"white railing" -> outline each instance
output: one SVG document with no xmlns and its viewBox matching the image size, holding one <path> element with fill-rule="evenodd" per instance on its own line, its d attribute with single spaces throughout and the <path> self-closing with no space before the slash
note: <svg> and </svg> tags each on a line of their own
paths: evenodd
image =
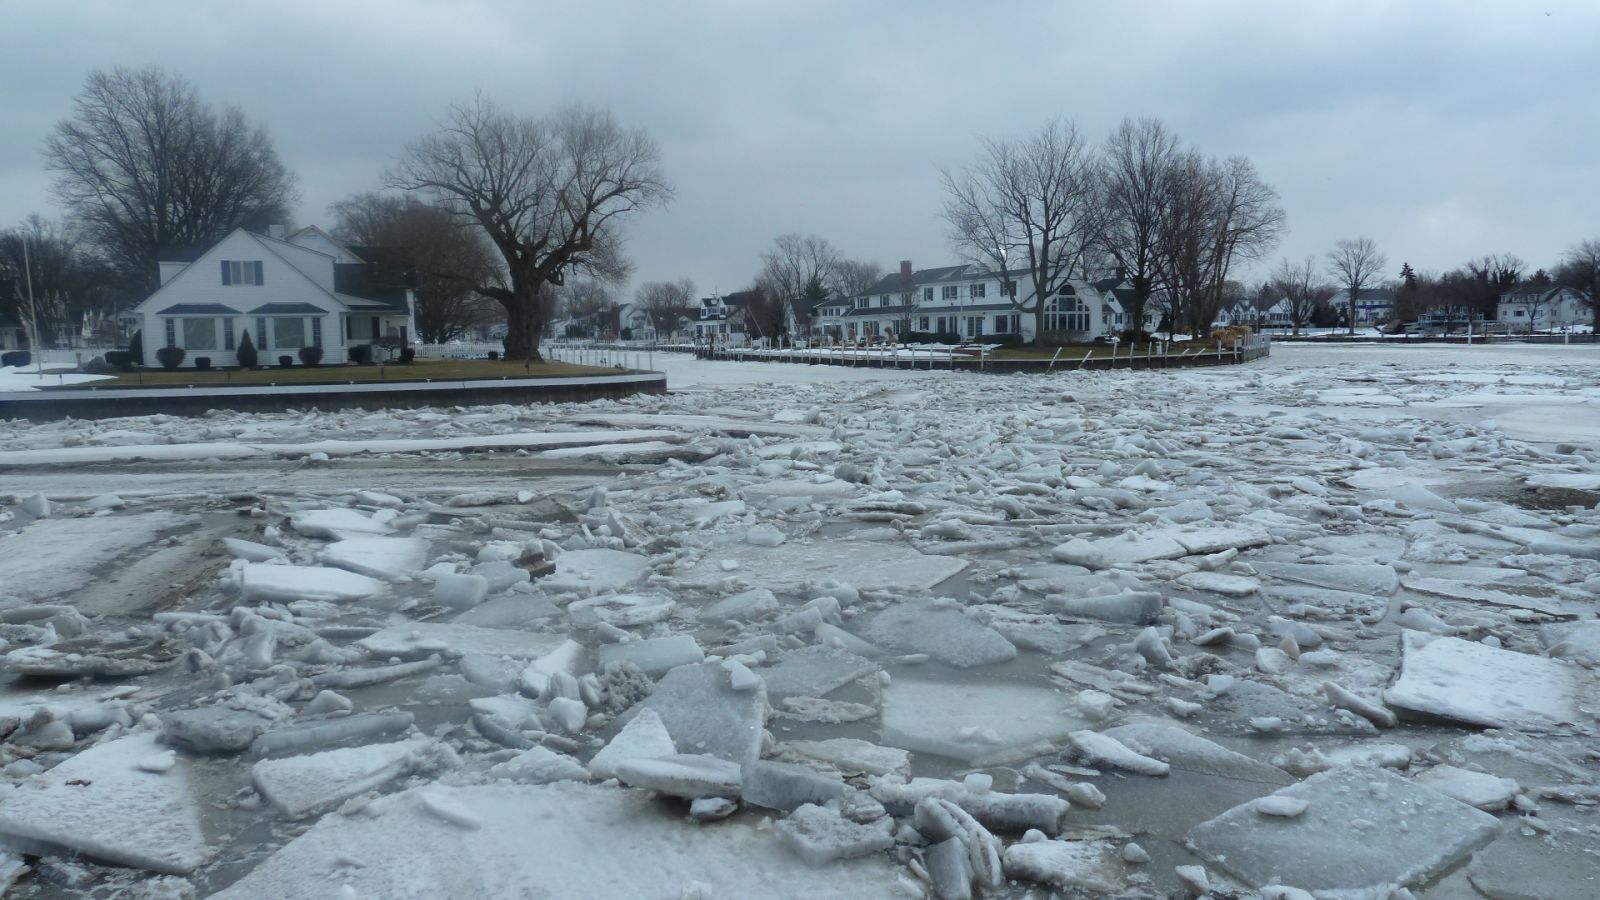
<svg viewBox="0 0 1600 900">
<path fill-rule="evenodd" d="M 1252 334 L 1235 341 L 1235 353 L 1240 362 L 1248 361 L 1269 356 L 1271 349 L 1271 336 L 1264 334 Z"/>
</svg>

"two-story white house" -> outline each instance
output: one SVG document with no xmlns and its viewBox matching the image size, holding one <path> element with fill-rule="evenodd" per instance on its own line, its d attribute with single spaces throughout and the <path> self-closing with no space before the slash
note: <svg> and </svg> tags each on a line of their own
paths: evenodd
<svg viewBox="0 0 1600 900">
<path fill-rule="evenodd" d="M 1527 284 L 1518 287 L 1501 295 L 1497 305 L 1497 322 L 1509 330 L 1530 332 L 1564 328 L 1591 323 L 1592 309 L 1588 297 L 1583 293 L 1567 286 Z"/>
<path fill-rule="evenodd" d="M 414 333 L 415 292 L 391 265 L 382 265 L 357 252 L 372 250 L 347 246 L 318 228 L 304 228 L 285 238 L 237 229 L 194 258 L 160 261 L 161 287 L 133 309 L 143 335 L 144 366 L 158 366 L 157 351 L 166 346 L 185 349 L 184 367 L 196 366 L 196 359 L 206 359 L 213 368 L 238 366 L 237 347 L 247 331 L 263 365 L 275 364 L 286 355 L 297 365 L 302 347 L 321 347 L 323 365 L 347 363 L 352 348 L 369 346 L 391 338 L 406 346 Z"/>
</svg>

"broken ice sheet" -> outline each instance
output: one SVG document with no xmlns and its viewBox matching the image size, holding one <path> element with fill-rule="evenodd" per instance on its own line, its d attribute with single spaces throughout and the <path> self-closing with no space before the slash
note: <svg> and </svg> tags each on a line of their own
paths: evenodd
<svg viewBox="0 0 1600 900">
<path fill-rule="evenodd" d="M 1411 886 L 1428 881 L 1495 838 L 1500 826 L 1495 817 L 1380 768 L 1341 768 L 1315 775 L 1270 795 L 1306 801 L 1306 811 L 1295 817 L 1262 815 L 1253 799 L 1195 827 L 1189 833 L 1188 843 L 1201 855 L 1252 887 L 1282 883 L 1313 892 L 1357 894 L 1363 890 L 1385 897 L 1387 885 Z"/>
<path fill-rule="evenodd" d="M 855 586 L 858 590 L 928 590 L 965 569 L 968 561 L 955 557 L 924 554 L 910 548 L 879 542 L 819 541 L 790 541 L 777 547 L 765 548 L 742 543 L 711 549 L 701 562 L 678 574 L 687 584 L 712 585 L 729 576 L 720 563 L 728 559 L 738 564 L 735 575 L 750 584 L 783 593 L 793 593 L 830 578 Z"/>
<path fill-rule="evenodd" d="M 899 677 L 883 689 L 882 730 L 885 745 L 969 762 L 1040 744 L 1065 740 L 1071 732 L 1090 727 L 1091 722 L 1065 711 L 1069 700 L 1057 690 L 1022 685 L 969 682 L 942 682 Z"/>
<path fill-rule="evenodd" d="M 1402 657 L 1400 678 L 1383 694 L 1387 705 L 1413 713 L 1436 716 L 1483 726 L 1531 731 L 1550 731 L 1574 724 L 1593 725 L 1595 708 L 1600 701 L 1595 675 L 1572 663 L 1500 649 L 1459 639 L 1408 630 L 1401 632 Z"/>
<path fill-rule="evenodd" d="M 186 874 L 204 863 L 214 850 L 207 844 L 201 822 L 202 803 L 190 782 L 188 762 L 180 758 L 174 767 L 160 774 L 140 768 L 139 763 L 163 751 L 153 732 L 144 732 L 97 745 L 22 783 L 0 801 L 0 835 L 31 845 L 77 853 L 103 861 L 172 874 Z"/>
<path fill-rule="evenodd" d="M 793 696 L 822 697 L 844 685 L 879 669 L 876 663 L 846 651 L 822 645 L 813 645 L 779 654 L 773 664 L 754 670 L 765 680 L 769 699 L 774 702 Z"/>
<path fill-rule="evenodd" d="M 252 768 L 252 783 L 261 794 L 288 817 L 297 819 L 335 807 L 350 797 L 378 788 L 408 772 L 417 765 L 428 741 L 402 741 L 336 749 L 304 755 L 258 761 Z"/>
<path fill-rule="evenodd" d="M 791 900 L 845 900 L 896 895 L 902 870 L 883 854 L 811 867 L 780 844 L 771 833 L 744 827 L 692 828 L 683 821 L 682 810 L 651 800 L 644 792 L 567 782 L 538 786 L 507 784 L 457 787 L 431 786 L 423 790 L 472 816 L 479 827 L 468 830 L 427 811 L 419 790 L 375 800 L 366 815 L 329 815 L 215 898 L 222 900 L 346 895 L 360 897 L 680 897 L 691 883 L 703 885 L 699 896 Z M 597 865 L 597 854 L 615 853 L 615 865 Z"/>
<path fill-rule="evenodd" d="M 584 549 L 564 552 L 555 561 L 555 572 L 538 580 L 538 584 L 548 593 L 576 592 L 587 595 L 621 591 L 641 581 L 650 571 L 650 559 L 638 554 L 608 549 Z"/>
<path fill-rule="evenodd" d="M 856 631 L 861 638 L 880 647 L 903 653 L 921 653 L 952 666 L 966 668 L 1003 662 L 1016 656 L 1016 648 L 997 631 L 967 615 L 958 604 L 948 601 L 914 601 L 895 604 L 862 617 Z"/>
</svg>

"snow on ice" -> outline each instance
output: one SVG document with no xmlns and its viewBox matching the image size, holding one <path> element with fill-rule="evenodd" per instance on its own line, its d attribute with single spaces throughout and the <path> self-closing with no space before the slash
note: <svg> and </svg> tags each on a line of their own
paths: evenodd
<svg viewBox="0 0 1600 900">
<path fill-rule="evenodd" d="M 1014 377 L 674 360 L 675 394 L 571 405 L 0 423 L 0 837 L 0 880 L 22 896 L 425 897 L 1017 897 L 1045 891 L 1090 895 L 1338 898 L 1580 895 L 1600 846 L 1584 813 L 1600 796 L 1592 745 L 1600 709 L 1600 437 L 1600 354 L 1573 348 L 1287 348 L 1244 368 Z"/>
</svg>

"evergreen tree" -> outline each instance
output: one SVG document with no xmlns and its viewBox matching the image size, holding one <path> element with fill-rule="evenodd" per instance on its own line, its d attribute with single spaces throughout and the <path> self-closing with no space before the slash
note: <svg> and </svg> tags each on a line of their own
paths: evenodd
<svg viewBox="0 0 1600 900">
<path fill-rule="evenodd" d="M 243 330 L 236 351 L 238 361 L 241 368 L 250 369 L 256 368 L 258 363 L 258 352 L 248 330 Z"/>
</svg>

